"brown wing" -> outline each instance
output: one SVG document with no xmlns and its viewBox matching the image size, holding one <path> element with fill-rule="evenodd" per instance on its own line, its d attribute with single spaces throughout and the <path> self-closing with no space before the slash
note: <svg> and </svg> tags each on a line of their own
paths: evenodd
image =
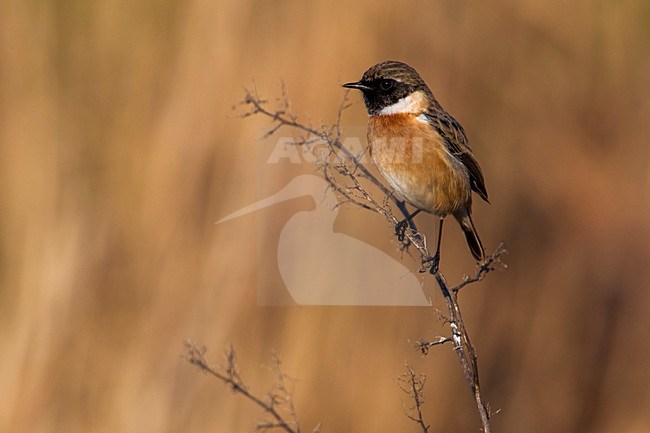
<svg viewBox="0 0 650 433">
<path fill-rule="evenodd" d="M 478 162 L 473 155 L 469 146 L 468 140 L 462 127 L 457 121 L 446 112 L 437 110 L 434 110 L 424 113 L 428 123 L 443 137 L 450 154 L 457 158 L 469 171 L 471 188 L 483 199 L 489 203 L 487 190 L 482 172 Z"/>
</svg>

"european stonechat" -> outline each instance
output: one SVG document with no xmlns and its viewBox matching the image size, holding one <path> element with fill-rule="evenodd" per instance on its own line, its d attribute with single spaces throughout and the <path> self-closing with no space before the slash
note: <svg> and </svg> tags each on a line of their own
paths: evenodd
<svg viewBox="0 0 650 433">
<path fill-rule="evenodd" d="M 487 202 L 488 195 L 481 169 L 469 146 L 467 137 L 462 126 L 441 106 L 427 85 L 414 68 L 404 63 L 395 61 L 386 61 L 370 67 L 357 82 L 347 83 L 342 86 L 362 91 L 369 118 L 367 134 L 371 158 L 382 175 L 394 190 L 417 210 L 395 227 L 401 237 L 410 220 L 422 210 L 440 217 L 436 254 L 429 259 L 431 274 L 438 271 L 443 221 L 448 214 L 452 214 L 461 226 L 473 257 L 478 261 L 482 261 L 486 255 L 471 217 L 472 190 Z"/>
</svg>

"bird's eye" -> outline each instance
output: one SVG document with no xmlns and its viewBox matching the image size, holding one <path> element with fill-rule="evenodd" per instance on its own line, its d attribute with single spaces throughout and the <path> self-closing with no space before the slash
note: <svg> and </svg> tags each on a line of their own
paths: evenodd
<svg viewBox="0 0 650 433">
<path fill-rule="evenodd" d="M 380 89 L 383 90 L 388 90 L 392 88 L 394 83 L 393 80 L 385 79 L 380 81 Z"/>
</svg>

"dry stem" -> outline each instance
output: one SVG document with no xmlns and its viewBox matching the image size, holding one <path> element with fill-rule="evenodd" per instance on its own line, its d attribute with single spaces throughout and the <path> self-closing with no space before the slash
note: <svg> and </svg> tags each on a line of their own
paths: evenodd
<svg viewBox="0 0 650 433">
<path fill-rule="evenodd" d="M 411 366 L 406 363 L 406 372 L 399 376 L 397 380 L 400 387 L 413 401 L 413 405 L 410 407 L 405 407 L 405 412 L 408 418 L 417 423 L 420 427 L 423 433 L 428 433 L 430 426 L 424 421 L 422 407 L 424 403 L 424 396 L 423 391 L 426 380 L 426 376 L 421 373 L 419 374 L 415 373 Z"/>
<path fill-rule="evenodd" d="M 235 353 L 231 345 L 226 349 L 225 356 L 226 362 L 224 366 L 216 367 L 210 366 L 205 357 L 206 347 L 199 347 L 191 342 L 185 341 L 186 352 L 184 356 L 187 361 L 201 370 L 229 386 L 234 393 L 240 394 L 257 405 L 269 414 L 269 418 L 257 424 L 257 430 L 281 429 L 288 433 L 301 433 L 300 424 L 298 420 L 293 402 L 293 385 L 288 383 L 289 378 L 282 372 L 280 367 L 281 363 L 280 358 L 275 354 L 273 358 L 272 370 L 276 378 L 274 388 L 267 394 L 266 398 L 255 396 L 247 387 L 240 376 Z M 320 424 L 312 431 L 316 433 L 320 431 Z"/>
</svg>

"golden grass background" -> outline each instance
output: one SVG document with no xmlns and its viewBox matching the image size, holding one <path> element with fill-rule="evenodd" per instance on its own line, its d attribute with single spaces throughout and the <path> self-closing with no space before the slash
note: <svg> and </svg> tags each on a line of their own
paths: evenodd
<svg viewBox="0 0 650 433">
<path fill-rule="evenodd" d="M 394 381 L 406 360 L 428 375 L 426 413 L 433 432 L 475 431 L 480 425 L 454 354 L 446 346 L 421 359 L 407 341 L 428 336 L 436 321 L 430 310 L 419 308 L 355 308 L 257 307 L 256 222 L 269 212 L 221 226 L 213 222 L 285 184 L 287 173 L 257 164 L 265 120 L 231 118 L 231 107 L 253 81 L 264 96 L 278 96 L 280 80 L 286 81 L 295 112 L 316 123 L 333 121 L 344 91 L 339 84 L 357 79 L 367 66 L 388 58 L 412 63 L 451 113 L 462 122 L 484 170 L 493 205 L 475 204 L 475 220 L 488 247 L 507 240 L 510 268 L 462 294 L 466 320 L 480 354 L 483 390 L 493 409 L 502 409 L 493 419 L 496 432 L 646 432 L 650 430 L 650 316 L 650 202 L 650 6 L 647 1 L 398 2 L 256 1 L 59 1 L 7 0 L 0 3 L 0 281 L 0 430 L 6 432 L 251 432 L 259 411 L 182 360 L 182 339 L 197 340 L 209 346 L 208 356 L 218 361 L 227 342 L 238 348 L 244 377 L 254 389 L 264 393 L 272 378 L 265 368 L 273 348 L 283 356 L 285 371 L 296 378 L 296 404 L 305 430 L 322 420 L 326 432 L 378 432 L 417 431 L 402 412 L 402 395 Z M 343 209 L 336 228 L 394 252 L 389 229 L 379 216 Z M 443 267 L 454 279 L 473 267 L 455 227 L 446 230 Z M 344 115 L 343 124 L 356 127 L 366 124 L 360 96 L 351 95 L 355 104 Z M 289 217 L 294 209 L 310 209 L 308 199 L 278 206 Z"/>
</svg>

